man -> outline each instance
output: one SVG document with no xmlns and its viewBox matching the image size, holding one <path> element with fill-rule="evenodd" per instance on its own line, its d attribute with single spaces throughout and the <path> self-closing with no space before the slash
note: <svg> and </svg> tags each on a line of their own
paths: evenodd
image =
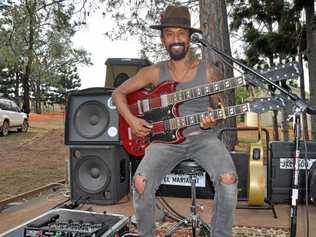
<svg viewBox="0 0 316 237">
<path fill-rule="evenodd" d="M 140 236 L 149 237 L 154 236 L 155 224 L 155 193 L 159 186 L 163 177 L 171 172 L 174 167 L 183 160 L 192 159 L 207 171 L 213 182 L 216 191 L 215 193 L 212 223 L 212 236 L 221 237 L 231 236 L 234 211 L 237 200 L 237 179 L 235 167 L 229 153 L 222 142 L 218 140 L 214 127 L 215 123 L 214 119 L 209 116 L 204 118 L 199 126 L 194 126 L 184 129 L 185 141 L 179 144 L 152 143 L 146 148 L 144 156 L 136 171 L 134 179 L 134 209 Z M 127 122 L 136 136 L 145 137 L 151 132 L 152 125 L 146 121 L 133 115 L 127 104 L 126 95 L 149 85 L 156 86 L 166 80 L 173 80 L 178 82 L 176 90 L 190 88 L 220 79 L 220 75 L 213 64 L 207 65 L 201 61 L 192 57 L 189 47 L 191 33 L 202 31 L 191 27 L 190 13 L 186 7 L 180 6 L 168 6 L 161 18 L 161 24 L 150 27 L 161 31 L 161 41 L 169 54 L 170 60 L 149 66 L 142 69 L 113 92 L 113 99 L 119 112 Z M 209 97 L 203 97 L 182 103 L 179 107 L 179 112 L 181 116 L 204 111 L 210 106 Z M 211 96 L 212 107 L 217 106 L 220 98 L 216 95 Z"/>
</svg>

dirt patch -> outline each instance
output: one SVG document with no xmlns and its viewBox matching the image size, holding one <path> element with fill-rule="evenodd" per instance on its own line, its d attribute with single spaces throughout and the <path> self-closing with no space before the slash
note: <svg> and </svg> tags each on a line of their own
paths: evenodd
<svg viewBox="0 0 316 237">
<path fill-rule="evenodd" d="M 66 175 L 66 163 L 68 159 L 68 147 L 64 145 L 64 130 L 63 113 L 50 113 L 46 114 L 30 114 L 30 127 L 27 133 L 10 132 L 7 137 L 0 137 L 0 200 L 40 187 L 44 185 L 64 179 Z"/>
</svg>

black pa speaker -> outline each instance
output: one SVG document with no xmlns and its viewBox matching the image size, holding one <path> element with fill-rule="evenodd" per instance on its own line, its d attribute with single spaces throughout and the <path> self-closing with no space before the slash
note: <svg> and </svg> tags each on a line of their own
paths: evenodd
<svg viewBox="0 0 316 237">
<path fill-rule="evenodd" d="M 310 169 L 309 177 L 308 181 L 309 179 L 309 194 L 310 200 L 314 203 L 312 204 L 316 205 L 316 163 L 315 161 Z"/>
<path fill-rule="evenodd" d="M 104 204 L 112 204 L 116 203 L 129 192 L 129 166 L 128 168 L 129 157 L 121 145 L 110 145 L 106 146 L 88 146 L 70 147 L 70 169 L 69 171 L 70 175 L 71 201 L 79 203 Z"/>
<path fill-rule="evenodd" d="M 291 198 L 291 192 L 293 173 L 293 158 L 295 154 L 295 145 L 291 142 L 282 142 L 276 141 L 270 143 L 269 152 L 269 163 L 268 170 L 270 186 L 271 200 L 274 203 L 288 203 Z M 299 170 L 299 200 L 301 201 L 305 200 L 305 159 L 304 161 L 305 153 L 305 146 L 303 141 L 301 140 L 299 150 L 300 148 L 300 157 L 297 163 Z M 310 169 L 316 159 L 316 142 L 308 141 L 307 143 L 307 147 L 308 169 Z"/>
<path fill-rule="evenodd" d="M 69 94 L 67 102 L 65 124 L 65 145 L 100 145 L 119 144 L 118 123 L 118 112 L 112 102 L 112 89 L 98 87 L 96 88 L 90 88 Z"/>
<path fill-rule="evenodd" d="M 248 154 L 239 152 L 232 152 L 231 155 L 236 168 L 237 173 L 238 177 L 238 200 L 247 200 L 248 172 Z M 191 187 L 177 184 L 177 175 L 179 174 L 174 169 L 171 173 L 171 175 L 163 178 L 169 180 L 166 185 L 163 179 L 164 184 L 161 184 L 157 192 L 158 195 L 166 196 L 181 197 L 191 197 Z M 212 183 L 208 174 L 205 174 L 205 182 L 201 182 L 205 186 L 196 187 L 196 192 L 197 198 L 214 198 L 214 188 Z M 176 180 L 173 184 L 172 179 Z"/>
<path fill-rule="evenodd" d="M 128 79 L 133 76 L 143 67 L 147 66 L 151 64 L 147 59 L 125 58 L 108 58 L 105 63 L 107 67 L 106 72 L 105 87 L 110 88 L 115 88 L 119 86 Z"/>
</svg>

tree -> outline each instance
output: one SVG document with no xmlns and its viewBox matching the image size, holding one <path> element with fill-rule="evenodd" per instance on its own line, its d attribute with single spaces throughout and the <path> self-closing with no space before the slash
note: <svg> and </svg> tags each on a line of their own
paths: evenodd
<svg viewBox="0 0 316 237">
<path fill-rule="evenodd" d="M 306 15 L 306 50 L 305 55 L 308 62 L 309 74 L 310 96 L 310 102 L 312 105 L 316 105 L 316 82 L 315 84 L 316 78 L 316 25 L 315 6 L 315 2 L 312 0 L 306 0 L 304 1 L 296 1 L 296 7 L 299 9 L 305 9 Z M 312 140 L 316 139 L 316 120 L 315 116 L 311 116 L 311 130 Z"/>
<path fill-rule="evenodd" d="M 51 82 L 45 87 L 50 87 L 49 93 L 45 94 L 46 98 L 47 96 L 47 101 L 53 103 L 53 102 L 62 104 L 65 103 L 67 93 L 71 91 L 74 91 L 81 86 L 81 84 L 76 63 L 74 60 L 73 62 L 69 62 L 62 67 L 60 67 L 56 73 L 52 78 Z"/>
<path fill-rule="evenodd" d="M 209 1 L 205 0 L 200 0 L 200 22 L 202 30 L 207 37 L 207 41 L 214 47 L 231 56 L 230 41 L 228 28 L 226 6 L 224 1 L 220 0 Z M 221 57 L 208 50 L 204 48 L 203 51 L 204 60 L 207 62 L 211 62 L 218 66 L 219 69 L 225 78 L 233 77 L 232 67 L 224 63 L 221 59 Z M 228 104 L 230 105 L 235 104 L 235 90 L 226 91 L 223 96 L 224 100 L 224 104 Z M 237 136 L 226 136 L 229 134 L 224 134 L 224 139 L 227 146 L 229 150 L 233 150 L 237 140 Z M 236 122 L 235 118 L 231 118 L 226 120 L 220 127 L 236 127 Z"/>
<path fill-rule="evenodd" d="M 297 54 L 297 48 L 300 43 L 299 36 L 302 28 L 296 28 L 299 21 L 299 16 L 296 10 L 287 2 L 282 0 L 274 1 L 267 0 L 261 1 L 257 0 L 253 1 L 229 0 L 232 10 L 231 16 L 232 18 L 231 29 L 236 32 L 241 32 L 242 36 L 242 40 L 246 43 L 245 51 L 244 52 L 246 57 L 245 60 L 249 66 L 253 66 L 259 63 L 264 63 L 271 66 L 275 65 L 276 61 L 280 61 L 284 59 L 294 58 Z M 285 140 L 288 140 L 288 123 L 287 119 L 288 115 L 288 111 L 284 108 L 282 127 Z M 273 136 L 274 140 L 279 140 L 277 117 L 277 111 L 274 111 L 273 122 Z M 284 81 L 279 84 L 286 88 L 288 88 L 285 81 Z"/>
<path fill-rule="evenodd" d="M 310 93 L 310 103 L 315 106 L 316 102 L 316 98 L 315 94 L 316 88 L 315 78 L 316 68 L 316 58 L 315 17 L 315 4 L 313 0 L 296 0 L 291 2 L 291 5 L 286 1 L 249 1 L 252 7 L 249 7 L 248 1 L 239 1 L 229 0 L 229 2 L 233 3 L 235 10 L 233 14 L 235 17 L 233 22 L 238 27 L 232 27 L 237 29 L 241 25 L 247 26 L 247 23 L 252 20 L 262 16 L 263 15 L 254 15 L 257 13 L 261 13 L 256 9 L 263 9 L 259 2 L 264 2 L 267 7 L 277 4 L 278 7 L 270 7 L 273 11 L 263 16 L 271 22 L 276 22 L 279 27 L 277 34 L 272 35 L 266 34 L 265 39 L 269 40 L 270 45 L 274 45 L 274 47 L 268 47 L 267 44 L 261 44 L 262 48 L 270 49 L 271 52 L 276 52 L 276 54 L 279 58 L 290 57 L 298 54 L 300 58 L 304 59 L 308 61 Z M 316 119 L 312 115 L 311 120 L 312 139 L 316 138 Z M 300 83 L 302 88 L 300 89 L 302 98 L 305 99 L 304 79 L 302 76 Z M 255 45 L 252 51 L 255 58 L 259 58 L 260 49 Z M 302 10 L 304 10 L 306 17 L 306 22 L 302 22 L 299 20 L 302 15 Z M 306 117 L 303 113 L 303 122 L 305 129 L 307 126 Z M 259 37 L 253 37 L 257 39 L 263 39 Z M 253 6 L 254 3 L 258 5 Z"/>
<path fill-rule="evenodd" d="M 50 79 L 54 78 L 61 83 L 60 77 L 63 77 L 57 73 L 62 67 L 73 68 L 72 70 L 67 69 L 69 77 L 78 77 L 78 73 L 74 69 L 79 64 L 91 64 L 88 54 L 83 50 L 79 50 L 73 49 L 71 39 L 81 22 L 73 19 L 74 15 L 81 10 L 85 10 L 86 0 L 76 2 L 65 0 L 53 1 L 35 0 L 24 0 L 20 2 L 13 4 L 0 12 L 1 16 L 0 21 L 0 57 L 5 59 L 3 66 L 9 69 L 12 75 L 12 80 L 15 80 L 15 95 L 18 99 L 20 83 L 22 82 L 23 94 L 23 108 L 25 112 L 30 112 L 30 98 L 35 97 L 36 111 L 40 113 L 40 106 L 41 102 L 45 96 L 41 95 L 44 91 L 42 86 L 49 90 L 52 83 L 55 87 L 57 83 Z M 79 9 L 75 4 L 82 4 Z M 81 85 L 77 81 L 74 86 Z"/>
</svg>

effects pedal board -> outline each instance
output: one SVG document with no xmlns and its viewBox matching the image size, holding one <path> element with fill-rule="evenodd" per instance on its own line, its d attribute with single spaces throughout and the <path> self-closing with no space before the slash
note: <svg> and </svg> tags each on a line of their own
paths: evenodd
<svg viewBox="0 0 316 237">
<path fill-rule="evenodd" d="M 0 237 L 116 237 L 121 236 L 129 230 L 127 225 L 129 220 L 127 216 L 117 214 L 105 213 L 99 213 L 87 211 L 57 208 L 49 211 L 10 230 L 0 235 Z"/>
<path fill-rule="evenodd" d="M 89 236 L 93 237 L 102 236 L 110 227 L 108 224 L 104 223 L 79 222 L 72 222 L 70 219 L 69 222 L 58 222 L 58 218 L 50 222 L 43 226 L 35 227 L 31 225 L 26 227 L 24 235 L 26 237 L 64 237 L 84 237 Z"/>
</svg>

